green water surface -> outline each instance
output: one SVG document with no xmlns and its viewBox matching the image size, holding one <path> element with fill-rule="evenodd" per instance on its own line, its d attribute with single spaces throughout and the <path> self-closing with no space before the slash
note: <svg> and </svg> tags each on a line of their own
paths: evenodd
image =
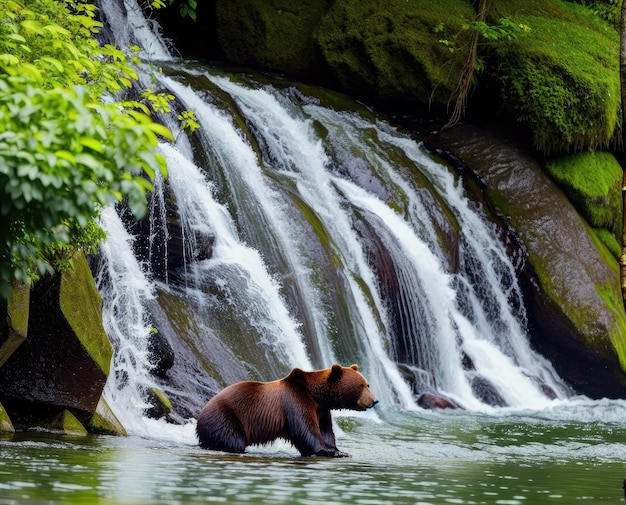
<svg viewBox="0 0 626 505">
<path fill-rule="evenodd" d="M 43 433 L 23 433 L 0 440 L 0 505 L 53 504 L 183 504 L 206 503 L 365 504 L 567 504 L 624 503 L 622 483 L 626 470 L 626 402 L 589 402 L 577 408 L 574 416 L 561 412 L 477 414 L 461 413 L 411 413 L 383 412 L 367 417 L 338 417 L 338 448 L 352 454 L 350 459 L 302 458 L 286 443 L 250 448 L 245 455 L 232 455 L 202 450 L 195 445 L 192 425 L 181 428 L 180 438 L 161 433 L 156 422 L 152 434 L 120 438 L 107 436 L 79 438 Z"/>
</svg>

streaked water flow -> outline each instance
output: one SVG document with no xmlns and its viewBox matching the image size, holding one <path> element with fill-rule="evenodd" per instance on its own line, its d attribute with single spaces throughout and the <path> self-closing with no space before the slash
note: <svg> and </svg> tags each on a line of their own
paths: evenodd
<svg viewBox="0 0 626 505">
<path fill-rule="evenodd" d="M 168 163 L 169 178 L 156 180 L 146 233 L 120 208 L 105 208 L 100 221 L 108 235 L 94 270 L 103 301 L 104 323 L 116 351 L 104 395 L 131 435 L 127 438 L 98 437 L 79 440 L 46 434 L 23 434 L 0 442 L 0 502 L 51 500 L 60 503 L 424 503 L 618 503 L 625 459 L 626 402 L 577 398 L 528 342 L 526 315 L 514 263 L 479 204 L 468 198 L 459 175 L 428 153 L 420 141 L 353 103 L 343 107 L 279 80 L 230 74 L 191 63 L 176 61 L 132 0 L 103 2 L 118 44 L 141 43 L 150 57 L 169 61 L 158 85 L 177 95 L 177 107 L 195 111 L 202 128 L 188 136 L 171 117 L 162 118 L 176 132 L 177 143 L 159 146 Z M 251 448 L 246 456 L 233 456 L 198 449 L 192 420 L 208 397 L 229 383 L 246 379 L 273 380 L 295 366 L 309 369 L 329 366 L 334 361 L 359 363 L 382 403 L 376 411 L 357 416 L 343 411 L 335 416 L 338 447 L 354 455 L 348 460 L 301 459 L 287 443 Z M 166 378 L 153 377 L 150 345 L 156 331 L 172 345 L 175 361 Z M 160 388 L 173 400 L 180 425 L 145 417 L 152 387 Z M 417 392 L 443 393 L 468 410 L 433 412 L 417 407 Z M 506 406 L 498 408 L 476 388 L 476 383 L 488 384 Z M 549 400 L 541 387 L 553 391 L 557 399 Z"/>
</svg>

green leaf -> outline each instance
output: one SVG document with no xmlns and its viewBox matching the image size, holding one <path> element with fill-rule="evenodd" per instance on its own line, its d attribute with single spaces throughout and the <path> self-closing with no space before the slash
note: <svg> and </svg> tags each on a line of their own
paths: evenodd
<svg viewBox="0 0 626 505">
<path fill-rule="evenodd" d="M 74 165 L 76 164 L 76 160 L 74 156 L 71 152 L 64 150 L 59 150 L 54 153 L 57 157 L 65 160 Z"/>
<path fill-rule="evenodd" d="M 156 134 L 161 136 L 173 142 L 174 138 L 172 133 L 170 129 L 161 124 L 157 123 L 150 123 L 147 125 L 150 130 Z"/>
<path fill-rule="evenodd" d="M 42 26 L 39 22 L 33 19 L 26 19 L 20 23 L 25 32 L 30 33 L 41 33 L 43 27 Z"/>
<path fill-rule="evenodd" d="M 88 137 L 84 137 L 79 140 L 80 144 L 90 149 L 99 153 L 103 153 L 104 149 L 101 142 L 94 138 Z"/>
<path fill-rule="evenodd" d="M 64 72 L 64 66 L 56 59 L 48 56 L 44 56 L 37 60 L 49 64 L 53 67 L 60 72 Z"/>
</svg>

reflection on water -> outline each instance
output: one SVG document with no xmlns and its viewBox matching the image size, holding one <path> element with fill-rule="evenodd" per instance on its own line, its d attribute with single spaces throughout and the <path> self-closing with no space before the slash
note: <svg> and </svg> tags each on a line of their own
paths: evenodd
<svg viewBox="0 0 626 505">
<path fill-rule="evenodd" d="M 378 411 L 378 415 L 338 418 L 338 447 L 352 454 L 352 459 L 300 458 L 292 447 L 282 442 L 268 447 L 253 447 L 243 456 L 204 451 L 196 446 L 192 426 L 163 428 L 166 434 L 178 430 L 175 437 L 163 436 L 155 422 L 155 437 L 90 437 L 85 439 L 38 433 L 19 434 L 12 438 L 0 439 L 0 505 L 49 503 L 66 504 L 156 504 L 233 503 L 366 504 L 401 503 L 424 504 L 525 504 L 620 503 L 623 499 L 621 485 L 626 469 L 626 402 L 580 402 L 572 416 L 572 405 L 538 413 L 502 413 L 492 416 L 463 413 L 405 413 Z"/>
</svg>

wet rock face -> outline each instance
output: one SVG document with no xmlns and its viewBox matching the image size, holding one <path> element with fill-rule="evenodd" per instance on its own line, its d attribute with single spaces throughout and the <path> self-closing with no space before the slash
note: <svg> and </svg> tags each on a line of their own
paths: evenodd
<svg viewBox="0 0 626 505">
<path fill-rule="evenodd" d="M 30 290 L 27 286 L 14 286 L 8 300 L 0 300 L 0 367 L 7 361 L 12 354 L 26 338 L 28 329 Z"/>
<path fill-rule="evenodd" d="M 501 217 L 518 241 L 525 256 L 518 273 L 524 293 L 532 345 L 553 363 L 558 373 L 578 392 L 593 397 L 624 397 L 626 393 L 626 356 L 619 357 L 626 335 L 626 320 L 622 311 L 617 266 L 614 259 L 599 246 L 588 226 L 563 193 L 544 172 L 533 154 L 516 145 L 511 139 L 487 130 L 468 125 L 446 130 L 431 140 L 439 151 L 448 155 L 478 180 L 485 189 L 488 207 Z"/>
<path fill-rule="evenodd" d="M 0 400 L 15 420 L 33 415 L 50 407 L 61 407 L 89 415 L 95 411 L 107 378 L 112 354 L 112 349 L 102 326 L 101 300 L 96 290 L 85 258 L 81 256 L 75 260 L 75 270 L 53 278 L 45 278 L 36 283 L 31 292 L 28 334 L 26 339 L 0 369 Z"/>
<path fill-rule="evenodd" d="M 136 255 L 149 262 L 152 274 L 159 280 L 169 283 L 176 284 L 182 280 L 186 266 L 194 261 L 200 261 L 212 258 L 215 236 L 205 236 L 199 233 L 185 236 L 180 222 L 177 203 L 166 181 L 163 193 L 164 202 L 155 202 L 154 194 L 150 195 L 150 215 L 137 222 L 129 211 L 122 212 L 122 218 L 126 226 L 135 238 L 134 247 Z"/>
<path fill-rule="evenodd" d="M 151 371 L 152 374 L 160 378 L 165 378 L 169 369 L 174 365 L 175 354 L 173 349 L 165 337 L 157 331 L 150 336 L 148 347 L 148 349 L 151 355 L 151 362 L 154 366 Z"/>
<path fill-rule="evenodd" d="M 495 386 L 485 378 L 477 373 L 470 376 L 470 384 L 474 395 L 484 403 L 488 405 L 500 407 L 508 406 L 502 395 L 497 390 Z"/>
</svg>

